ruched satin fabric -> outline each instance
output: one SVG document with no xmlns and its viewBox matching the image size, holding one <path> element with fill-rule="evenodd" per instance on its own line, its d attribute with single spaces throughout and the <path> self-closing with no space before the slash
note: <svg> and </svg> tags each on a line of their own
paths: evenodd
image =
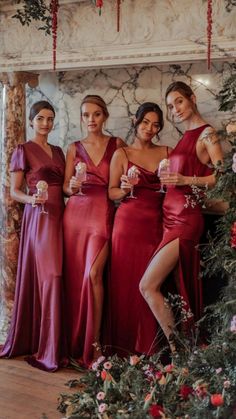
<svg viewBox="0 0 236 419">
<path fill-rule="evenodd" d="M 67 326 L 69 351 L 69 355 L 77 360 L 86 366 L 90 365 L 93 359 L 94 323 L 93 292 L 90 279 L 90 271 L 97 257 L 111 236 L 112 227 L 114 212 L 114 203 L 108 199 L 108 193 L 109 167 L 111 158 L 116 148 L 116 138 L 110 138 L 105 152 L 101 160 L 98 165 L 94 165 L 83 145 L 79 141 L 75 143 L 76 149 L 76 157 L 74 162 L 75 166 L 80 161 L 86 162 L 87 168 L 87 180 L 83 183 L 82 190 L 85 195 L 82 196 L 76 195 L 70 197 L 66 206 L 63 223 L 64 231 L 64 243 L 65 261 L 64 272 L 66 296 Z"/>
<path fill-rule="evenodd" d="M 128 161 L 128 168 L 135 164 L 140 171 L 140 181 L 134 188 L 134 194 L 138 199 L 124 198 L 116 212 L 112 237 L 112 245 L 109 277 L 108 282 L 108 297 L 106 303 L 107 309 L 105 319 L 106 324 L 104 342 L 108 347 L 108 352 L 116 353 L 120 356 L 136 353 L 142 353 L 151 354 L 157 351 L 160 336 L 157 322 L 150 309 L 139 290 L 139 283 L 150 259 L 162 238 L 162 211 L 163 193 L 158 192 L 160 188 L 160 183 L 156 173 L 147 170 L 130 161 Z"/>
</svg>

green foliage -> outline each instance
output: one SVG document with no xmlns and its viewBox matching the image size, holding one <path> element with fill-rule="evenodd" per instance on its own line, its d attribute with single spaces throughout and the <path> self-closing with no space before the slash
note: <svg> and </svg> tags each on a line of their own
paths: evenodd
<svg viewBox="0 0 236 419">
<path fill-rule="evenodd" d="M 236 155 L 236 133 L 232 134 L 225 134 L 225 141 L 229 141 L 231 145 L 231 149 L 225 157 L 223 166 L 217 167 L 218 175 L 217 183 L 214 189 L 207 194 L 209 199 L 223 199 L 229 203 L 229 208 L 223 217 L 218 221 L 216 228 L 216 234 L 214 239 L 210 239 L 210 242 L 204 252 L 204 259 L 207 263 L 205 272 L 209 277 L 213 274 L 222 274 L 222 277 L 236 278 L 236 248 L 231 246 L 231 236 L 233 224 L 236 220 L 236 173 L 232 170 L 233 164 L 233 156 Z"/>
<path fill-rule="evenodd" d="M 51 34 L 52 24 L 52 18 L 50 14 L 50 7 L 47 7 L 44 0 L 16 0 L 16 4 L 23 4 L 23 9 L 17 9 L 17 13 L 11 17 L 18 19 L 23 26 L 25 25 L 29 26 L 31 24 L 32 20 L 43 23 L 43 25 L 37 29 L 45 31 L 45 35 Z"/>
<path fill-rule="evenodd" d="M 219 110 L 222 111 L 226 111 L 233 110 L 236 100 L 235 101 L 236 95 L 236 74 L 234 73 L 224 82 L 223 87 L 219 92 L 216 98 L 220 103 Z"/>
</svg>

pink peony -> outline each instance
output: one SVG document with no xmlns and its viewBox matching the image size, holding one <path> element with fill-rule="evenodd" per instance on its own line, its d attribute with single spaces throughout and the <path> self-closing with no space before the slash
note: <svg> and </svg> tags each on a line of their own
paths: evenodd
<svg viewBox="0 0 236 419">
<path fill-rule="evenodd" d="M 99 414 L 100 412 L 101 414 L 105 412 L 107 408 L 107 405 L 105 403 L 101 403 L 103 404 L 100 404 L 98 410 L 99 410 Z"/>
<path fill-rule="evenodd" d="M 105 393 L 103 392 L 99 392 L 96 397 L 97 397 L 97 400 L 103 400 L 105 397 Z"/>
</svg>

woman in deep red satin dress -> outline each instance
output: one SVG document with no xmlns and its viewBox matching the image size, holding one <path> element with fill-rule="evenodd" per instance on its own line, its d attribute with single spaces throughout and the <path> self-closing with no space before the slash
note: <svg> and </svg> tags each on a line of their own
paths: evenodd
<svg viewBox="0 0 236 419">
<path fill-rule="evenodd" d="M 161 286 L 171 272 L 176 268 L 178 293 L 183 297 L 184 309 L 189 310 L 194 314 L 195 320 L 200 318 L 202 310 L 202 299 L 201 284 L 199 278 L 199 269 L 200 265 L 199 252 L 196 247 L 198 244 L 203 231 L 203 218 L 200 206 L 193 191 L 197 188 L 213 187 L 215 183 L 215 177 L 208 165 L 210 163 L 215 164 L 222 159 L 222 152 L 214 131 L 199 114 L 196 104 L 196 98 L 191 88 L 183 82 L 173 82 L 166 91 L 166 105 L 171 118 L 177 123 L 183 123 L 186 130 L 184 135 L 170 155 L 170 173 L 164 173 L 160 180 L 168 187 L 163 206 L 163 225 L 164 229 L 163 238 L 140 283 L 140 290 L 160 325 L 170 344 L 170 348 L 173 352 L 177 349 L 173 337 L 175 322 L 171 307 L 164 301 L 164 297 L 161 291 Z M 191 321 L 187 320 L 186 324 L 187 330 L 190 326 Z"/>
<path fill-rule="evenodd" d="M 63 193 L 62 189 L 64 176 L 65 162 L 64 154 L 59 147 L 48 144 L 47 140 L 54 123 L 55 112 L 53 107 L 46 100 L 35 103 L 31 108 L 29 118 L 35 134 L 32 140 L 17 146 L 12 156 L 11 165 L 11 197 L 17 201 L 25 204 L 22 222 L 15 295 L 13 314 L 9 333 L 5 344 L 0 355 L 2 357 L 10 357 L 22 355 L 28 355 L 26 359 L 31 365 L 47 371 L 56 371 L 61 364 L 64 355 L 62 325 L 62 218 L 64 207 Z M 48 200 L 37 195 L 36 185 L 40 180 L 48 183 Z M 24 181 L 26 181 L 28 193 L 23 192 Z M 47 213 L 40 212 L 43 204 Z"/>
<path fill-rule="evenodd" d="M 100 341 L 100 332 L 103 303 L 103 272 L 105 263 L 107 259 L 114 212 L 114 206 L 108 197 L 109 164 L 112 156 L 118 146 L 125 145 L 121 139 L 108 136 L 103 133 L 103 126 L 109 115 L 104 99 L 96 95 L 88 95 L 83 100 L 81 106 L 81 119 L 87 130 L 87 136 L 83 140 L 75 142 L 69 146 L 66 159 L 66 167 L 64 187 L 65 192 L 69 197 L 64 216 L 65 284 L 67 308 L 67 322 L 69 355 L 87 366 L 101 354 Z M 77 194 L 82 183 L 75 177 L 75 167 L 80 161 L 87 165 L 87 179 L 82 185 L 83 196 Z"/>
<path fill-rule="evenodd" d="M 159 342 L 158 327 L 156 320 L 147 304 L 142 297 L 139 291 L 139 282 L 151 257 L 162 238 L 162 210 L 163 194 L 158 192 L 161 186 L 157 174 L 157 170 L 160 160 L 168 156 L 168 148 L 164 146 L 157 146 L 151 141 L 163 129 L 163 117 L 161 109 L 154 103 L 146 102 L 139 107 L 134 118 L 134 137 L 132 145 L 126 148 L 121 148 L 115 152 L 111 162 L 110 174 L 109 195 L 112 200 L 123 199 L 116 213 L 113 230 L 112 239 L 111 262 L 108 289 L 108 315 L 110 323 L 105 343 L 111 345 L 112 352 L 122 356 L 132 353 L 143 353 L 150 354 L 156 351 Z M 134 165 L 139 173 L 139 183 L 133 187 L 136 199 L 129 198 L 131 187 L 127 175 L 129 169 Z"/>
</svg>

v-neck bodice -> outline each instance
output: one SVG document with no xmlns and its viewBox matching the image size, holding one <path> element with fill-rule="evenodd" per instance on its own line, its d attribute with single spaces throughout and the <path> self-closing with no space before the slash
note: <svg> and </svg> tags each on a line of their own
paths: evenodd
<svg viewBox="0 0 236 419">
<path fill-rule="evenodd" d="M 59 146 L 50 145 L 52 152 L 52 158 L 36 143 L 32 141 L 30 141 L 18 145 L 13 154 L 12 157 L 10 169 L 12 171 L 22 170 L 25 174 L 26 183 L 30 193 L 36 193 L 36 185 L 39 180 L 43 180 L 47 182 L 49 186 L 57 186 L 62 187 L 64 177 L 65 159 L 63 152 Z"/>
<path fill-rule="evenodd" d="M 109 168 L 111 159 L 113 154 L 116 149 L 116 138 L 111 137 L 108 142 L 105 150 L 103 155 L 101 159 L 97 165 L 95 165 L 84 146 L 80 141 L 75 142 L 76 154 L 74 162 L 74 166 L 76 166 L 78 162 L 82 161 L 82 162 L 86 163 L 87 167 L 87 179 L 85 184 L 89 185 L 93 184 L 100 185 L 108 185 L 109 175 Z"/>
</svg>

